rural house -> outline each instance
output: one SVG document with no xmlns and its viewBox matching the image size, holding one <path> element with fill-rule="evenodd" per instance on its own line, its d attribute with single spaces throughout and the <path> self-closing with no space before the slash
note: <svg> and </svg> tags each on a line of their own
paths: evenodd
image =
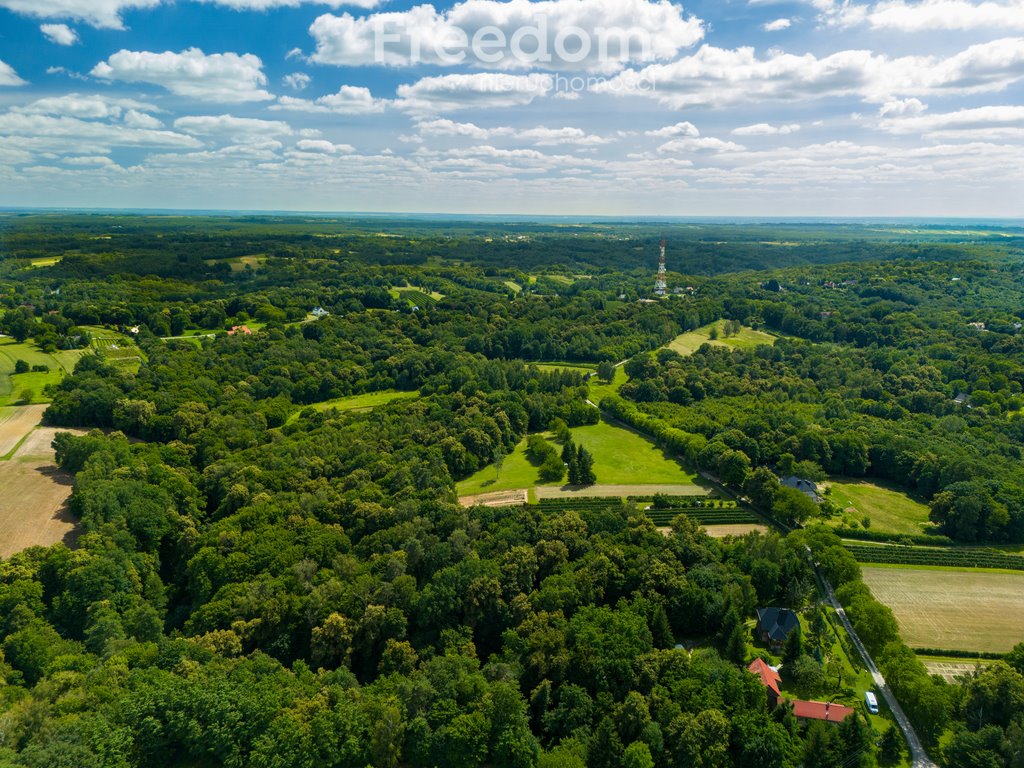
<svg viewBox="0 0 1024 768">
<path fill-rule="evenodd" d="M 818 492 L 818 487 L 813 481 L 795 476 L 791 476 L 781 480 L 781 485 L 787 487 L 795 489 L 803 493 L 817 503 L 821 503 L 822 499 Z"/>
<path fill-rule="evenodd" d="M 758 676 L 767 691 L 769 709 L 778 705 L 782 698 L 780 688 L 781 679 L 777 671 L 760 658 L 756 658 L 747 668 L 749 671 Z"/>
<path fill-rule="evenodd" d="M 834 724 L 840 723 L 854 714 L 854 708 L 831 702 L 808 701 L 796 699 L 789 700 L 795 717 L 801 722 L 816 720 Z M 777 671 L 761 659 L 757 658 L 747 667 L 748 671 L 757 676 L 766 689 L 768 706 L 770 710 L 786 700 L 782 697 L 780 689 L 781 679 Z"/>
<path fill-rule="evenodd" d="M 791 632 L 799 626 L 799 619 L 793 611 L 785 608 L 769 607 L 757 609 L 757 632 L 759 639 L 773 650 L 781 650 Z"/>
</svg>

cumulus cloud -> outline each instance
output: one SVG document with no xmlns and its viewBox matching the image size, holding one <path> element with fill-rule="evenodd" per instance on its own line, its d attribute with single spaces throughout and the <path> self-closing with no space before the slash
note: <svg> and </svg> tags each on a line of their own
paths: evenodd
<svg viewBox="0 0 1024 768">
<path fill-rule="evenodd" d="M 133 109 L 129 109 L 125 114 L 123 120 L 125 125 L 129 127 L 156 130 L 163 128 L 163 124 L 160 120 L 149 114 Z"/>
<path fill-rule="evenodd" d="M 304 90 L 311 83 L 311 77 L 307 74 L 303 72 L 296 72 L 284 76 L 282 81 L 286 86 L 299 91 Z"/>
<path fill-rule="evenodd" d="M 295 146 L 299 151 L 332 154 L 349 154 L 355 152 L 355 148 L 348 144 L 339 144 L 324 140 L 314 140 L 304 139 L 297 142 Z"/>
<path fill-rule="evenodd" d="M 408 66 L 419 63 L 442 65 L 460 64 L 496 70 L 533 69 L 614 72 L 626 64 L 670 59 L 704 37 L 703 23 L 698 19 L 685 17 L 681 7 L 666 0 L 526 0 L 465 0 L 441 12 L 430 5 L 419 5 L 408 10 L 357 17 L 348 14 L 319 16 L 309 28 L 317 47 L 311 58 L 318 63 L 351 66 L 378 64 Z"/>
<path fill-rule="evenodd" d="M 148 112 L 159 111 L 156 106 L 132 99 L 112 97 L 98 94 L 89 94 L 69 93 L 63 95 L 38 99 L 28 104 L 13 107 L 11 111 L 28 114 L 43 114 L 67 116 L 87 119 L 118 118 L 127 111 Z"/>
<path fill-rule="evenodd" d="M 618 94 L 636 94 L 654 98 L 669 107 L 678 109 L 699 105 L 717 107 L 761 101 L 789 102 L 850 95 L 881 104 L 901 96 L 972 94 L 1002 90 L 1024 78 L 1024 38 L 1005 38 L 975 45 L 951 56 L 909 56 L 893 58 L 866 50 L 845 50 L 820 58 L 812 54 L 796 55 L 774 50 L 761 59 L 751 47 L 728 49 L 705 45 L 694 54 L 667 64 L 654 64 L 639 70 L 629 70 L 596 86 L 595 90 Z"/>
<path fill-rule="evenodd" d="M 907 116 L 888 117 L 879 121 L 879 129 L 896 134 L 926 134 L 945 138 L 960 137 L 990 138 L 1019 136 L 1024 135 L 1024 106 L 990 106 L 966 109 L 945 113 L 920 114 Z"/>
<path fill-rule="evenodd" d="M 936 30 L 948 30 L 963 31 L 982 28 L 1024 30 L 1024 0 L 1014 0 L 974 2 L 967 0 L 922 0 L 918 2 L 908 2 L 904 0 L 890 0 L 872 5 L 855 5 L 835 9 L 831 12 L 838 23 L 849 25 L 864 23 L 876 29 L 888 29 L 906 32 L 918 32 Z"/>
<path fill-rule="evenodd" d="M 0 60 L 0 86 L 18 86 L 25 85 L 26 81 L 19 77 L 11 66 Z"/>
<path fill-rule="evenodd" d="M 535 98 L 550 93 L 553 87 L 551 78 L 536 74 L 526 75 L 511 75 L 495 73 L 477 73 L 473 74 L 455 74 L 424 78 L 414 83 L 401 85 L 397 90 L 398 100 L 395 106 L 413 112 L 438 112 L 474 108 L 495 108 L 521 106 L 531 103 Z"/>
<path fill-rule="evenodd" d="M 111 147 L 197 148 L 202 144 L 192 136 L 170 131 L 133 128 L 115 123 L 46 114 L 35 114 L 11 111 L 0 115 L 0 135 L 2 143 L 36 150 L 66 152 L 69 147 L 74 147 L 77 152 L 97 154 L 108 152 Z"/>
<path fill-rule="evenodd" d="M 787 18 L 779 18 L 762 25 L 762 29 L 768 32 L 781 31 L 787 29 L 791 26 L 791 20 Z"/>
<path fill-rule="evenodd" d="M 93 76 L 107 80 L 149 83 L 163 87 L 177 95 L 201 100 L 230 103 L 270 100 L 274 96 L 262 88 L 267 82 L 260 58 L 252 54 L 221 53 L 207 55 L 197 48 L 191 48 L 179 53 L 168 51 L 162 53 L 121 50 L 96 65 L 91 72 Z"/>
<path fill-rule="evenodd" d="M 357 115 L 381 112 L 386 106 L 386 101 L 374 98 L 369 88 L 344 85 L 340 87 L 337 93 L 323 96 L 313 100 L 282 96 L 269 109 L 276 110 Z"/>
<path fill-rule="evenodd" d="M 111 166 L 116 165 L 112 159 L 106 156 L 99 155 L 93 156 L 71 156 L 62 158 L 60 162 L 75 166 Z"/>
<path fill-rule="evenodd" d="M 693 123 L 687 121 L 683 121 L 673 125 L 645 132 L 645 135 L 649 136 L 666 138 L 671 137 L 696 137 L 700 135 L 699 131 Z"/>
<path fill-rule="evenodd" d="M 657 148 L 659 153 L 715 152 L 742 152 L 746 147 L 736 143 L 711 137 L 689 137 L 670 140 Z"/>
<path fill-rule="evenodd" d="M 64 46 L 71 46 L 79 40 L 77 32 L 65 24 L 56 24 L 50 23 L 40 25 L 40 30 L 47 39 L 52 43 Z"/>
<path fill-rule="evenodd" d="M 794 133 L 800 130 L 801 126 L 798 124 L 772 125 L 767 123 L 760 123 L 751 125 L 739 127 L 731 131 L 732 134 L 742 136 L 786 135 Z"/>
<path fill-rule="evenodd" d="M 589 133 L 577 127 L 550 128 L 543 126 L 525 129 L 519 129 L 507 126 L 483 128 L 471 123 L 459 123 L 445 118 L 418 122 L 417 129 L 421 135 L 436 136 L 452 136 L 467 137 L 477 140 L 490 140 L 496 138 L 506 138 L 533 143 L 538 146 L 572 145 L 577 146 L 595 146 L 610 143 L 609 139 Z"/>
<path fill-rule="evenodd" d="M 123 10 L 152 8 L 160 4 L 161 0 L 0 0 L 0 6 L 19 14 L 41 18 L 64 18 L 78 20 L 98 28 L 123 29 L 124 25 L 121 16 Z"/>
<path fill-rule="evenodd" d="M 898 99 L 885 102 L 879 109 L 879 114 L 884 117 L 893 117 L 897 116 L 917 114 L 926 110 L 927 106 L 920 100 L 916 98 L 908 98 L 906 99 Z"/>
<path fill-rule="evenodd" d="M 286 122 L 249 118 L 241 118 L 226 114 L 215 116 L 186 116 L 174 120 L 174 128 L 190 135 L 211 136 L 226 136 L 235 141 L 246 141 L 254 138 L 290 135 L 293 131 Z"/>
</svg>

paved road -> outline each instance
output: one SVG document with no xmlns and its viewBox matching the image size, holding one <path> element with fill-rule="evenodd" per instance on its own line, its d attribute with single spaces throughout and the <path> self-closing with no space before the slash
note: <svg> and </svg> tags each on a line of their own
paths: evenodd
<svg viewBox="0 0 1024 768">
<path fill-rule="evenodd" d="M 937 768 L 936 764 L 930 759 L 914 729 L 861 640 L 853 628 L 843 608 L 836 598 L 830 583 L 819 572 L 818 576 L 825 589 L 827 599 L 835 610 L 847 633 L 857 649 L 874 680 L 876 686 L 884 698 L 892 713 L 897 724 L 903 733 L 911 752 L 913 768 Z"/>
</svg>

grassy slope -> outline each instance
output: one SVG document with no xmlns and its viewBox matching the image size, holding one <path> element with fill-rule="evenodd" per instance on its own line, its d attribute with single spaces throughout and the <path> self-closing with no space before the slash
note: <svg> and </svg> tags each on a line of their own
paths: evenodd
<svg viewBox="0 0 1024 768">
<path fill-rule="evenodd" d="M 665 346 L 684 356 L 691 354 L 706 343 L 718 346 L 724 346 L 736 349 L 746 349 L 764 344 L 773 345 L 778 337 L 744 326 L 736 336 L 730 337 L 724 337 L 724 321 L 717 321 L 701 328 L 681 335 Z M 718 328 L 719 338 L 713 342 L 710 338 L 711 328 Z"/>
<path fill-rule="evenodd" d="M 928 517 L 929 509 L 926 505 L 913 499 L 903 492 L 888 484 L 852 479 L 838 479 L 831 482 L 831 498 L 844 509 L 851 508 L 857 511 L 852 516 L 859 522 L 864 515 L 870 516 L 872 530 L 904 534 L 921 534 L 929 523 Z M 838 525 L 842 520 L 834 520 Z"/>
<path fill-rule="evenodd" d="M 26 389 L 33 389 L 34 395 L 32 403 L 48 402 L 42 391 L 44 385 L 59 383 L 65 374 L 73 369 L 75 363 L 83 352 L 79 350 L 60 351 L 50 354 L 43 352 L 30 343 L 17 343 L 13 339 L 3 338 L 0 342 L 0 405 L 8 405 L 20 402 L 20 393 Z M 25 360 L 30 365 L 46 365 L 50 370 L 46 372 L 32 372 L 14 375 L 15 362 L 19 359 Z"/>
<path fill-rule="evenodd" d="M 687 471 L 676 461 L 666 458 L 663 452 L 652 443 L 634 432 L 602 422 L 596 425 L 572 429 L 574 440 L 593 454 L 598 482 L 604 484 L 691 484 L 695 482 L 695 475 Z M 539 485 L 538 468 L 530 462 L 525 453 L 525 440 L 506 459 L 498 476 L 492 464 L 457 484 L 458 495 L 463 496 L 496 491 L 526 488 Z M 562 446 L 552 443 L 560 453 Z"/>
<path fill-rule="evenodd" d="M 318 411 L 325 411 L 329 409 L 336 409 L 341 411 L 367 410 L 396 400 L 413 399 L 420 397 L 418 392 L 390 390 L 389 389 L 315 403 L 309 406 Z M 290 423 L 298 418 L 300 411 L 296 411 L 289 419 Z"/>
</svg>

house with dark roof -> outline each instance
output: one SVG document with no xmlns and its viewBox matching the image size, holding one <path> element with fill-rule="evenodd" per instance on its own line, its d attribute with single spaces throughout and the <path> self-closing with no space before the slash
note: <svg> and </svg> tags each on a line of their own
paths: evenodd
<svg viewBox="0 0 1024 768">
<path fill-rule="evenodd" d="M 772 649 L 777 651 L 782 649 L 791 632 L 799 627 L 799 620 L 797 616 L 792 610 L 774 607 L 757 608 L 757 633 L 761 641 Z"/>
<path fill-rule="evenodd" d="M 756 658 L 746 669 L 757 676 L 765 687 L 767 692 L 769 708 L 775 708 L 782 698 L 780 687 L 781 683 L 781 679 L 776 669 L 770 666 L 760 658 Z"/>
<path fill-rule="evenodd" d="M 819 493 L 816 483 L 810 480 L 793 476 L 789 476 L 780 481 L 782 486 L 795 489 L 803 493 L 817 503 L 821 503 L 822 499 Z"/>
</svg>

